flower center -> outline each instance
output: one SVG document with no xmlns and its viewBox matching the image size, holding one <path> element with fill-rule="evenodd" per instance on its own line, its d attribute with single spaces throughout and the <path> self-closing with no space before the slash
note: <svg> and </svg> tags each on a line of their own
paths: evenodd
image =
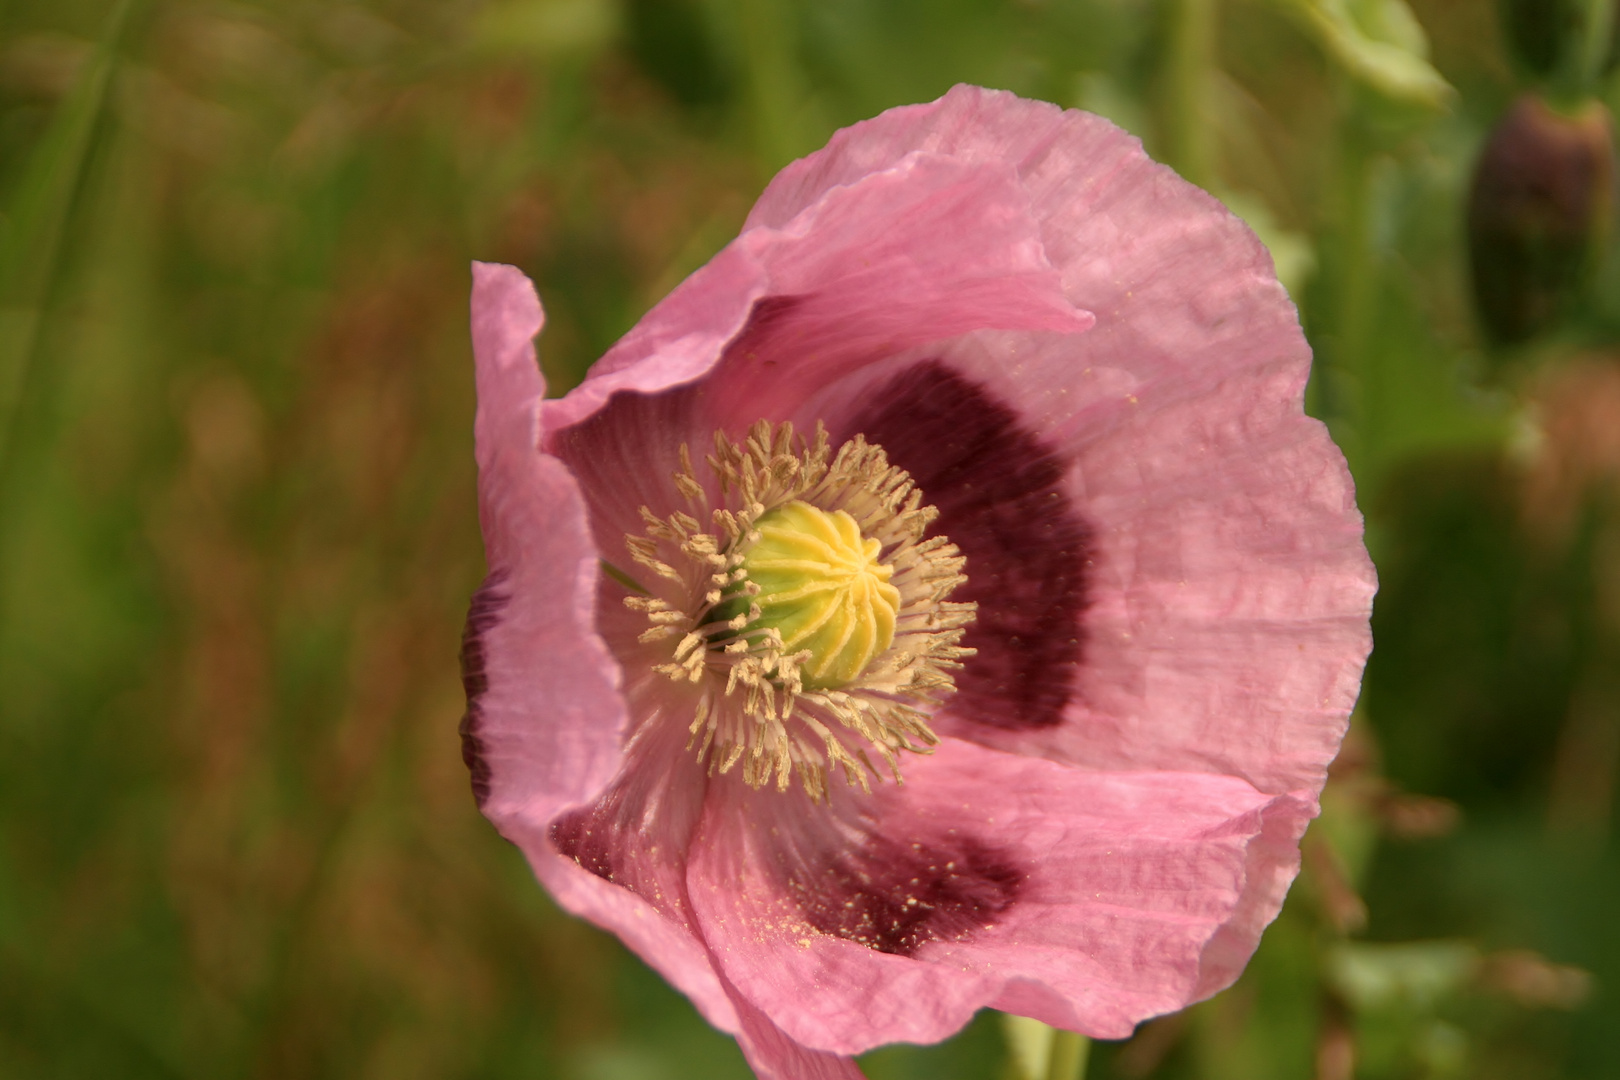
<svg viewBox="0 0 1620 1080">
<path fill-rule="evenodd" d="M 962 556 L 946 538 L 923 536 L 938 512 L 926 505 L 906 471 L 890 466 L 882 449 L 857 436 L 831 454 L 824 428 L 808 446 L 788 425 L 759 422 L 739 444 L 717 431 L 706 478 L 700 479 L 685 445 L 673 483 L 690 507 L 712 520 L 712 532 L 686 511 L 660 517 L 644 506 L 645 534 L 626 537 L 633 558 L 658 576 L 647 595 L 626 597 L 625 604 L 645 612 L 652 625 L 640 638 L 644 642 L 675 641 L 668 660 L 654 670 L 696 689 L 689 731 L 700 758 L 722 775 L 740 764 L 745 781 L 758 788 L 772 780 L 785 791 L 796 774 L 812 799 L 826 798 L 828 769 L 841 769 L 847 781 L 869 791 L 868 775 L 879 775 L 867 752 L 877 752 L 898 782 L 900 752 L 926 753 L 938 740 L 927 724 L 929 712 L 955 687 L 951 674 L 972 651 L 958 644 L 976 606 L 946 599 L 965 579 Z"/>
<path fill-rule="evenodd" d="M 755 625 L 779 631 L 786 652 L 810 654 L 802 668 L 804 686 L 832 689 L 852 682 L 893 641 L 901 591 L 892 584 L 893 568 L 879 561 L 880 541 L 863 535 L 853 517 L 843 509 L 826 512 L 797 499 L 768 512 L 755 523 L 760 538 L 744 552 L 743 567 L 759 589 L 755 599 L 762 612 Z"/>
</svg>

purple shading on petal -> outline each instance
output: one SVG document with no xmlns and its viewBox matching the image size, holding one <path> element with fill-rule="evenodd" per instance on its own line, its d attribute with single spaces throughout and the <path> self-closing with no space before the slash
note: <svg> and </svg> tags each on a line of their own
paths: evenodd
<svg viewBox="0 0 1620 1080">
<path fill-rule="evenodd" d="M 598 833 L 593 832 L 592 825 L 601 823 L 593 820 L 599 816 L 595 808 L 585 807 L 568 812 L 553 823 L 550 830 L 551 839 L 558 852 L 594 875 L 610 882 L 614 880 L 613 847 L 614 839 L 609 829 L 603 829 Z"/>
<path fill-rule="evenodd" d="M 962 643 L 977 650 L 957 679 L 958 693 L 946 706 L 954 716 L 1002 729 L 1045 729 L 1060 724 L 1082 659 L 1091 534 L 1062 488 L 1066 466 L 1056 452 L 1018 424 L 1017 413 L 986 390 L 936 360 L 910 367 L 875 392 L 876 405 L 849 429 L 884 447 L 891 461 L 909 471 L 929 502 L 941 511 L 935 529 L 952 540 L 966 556 L 968 580 L 951 599 L 978 602 L 978 616 Z"/>
<path fill-rule="evenodd" d="M 818 874 L 790 874 L 789 888 L 809 923 L 820 931 L 890 955 L 911 956 L 930 941 L 960 941 L 991 923 L 1014 903 L 1026 875 L 1004 855 L 969 837 L 951 837 L 937 843 L 905 842 L 874 834 L 864 846 L 836 859 Z"/>
<path fill-rule="evenodd" d="M 488 687 L 482 638 L 497 621 L 510 596 L 503 588 L 505 575 L 497 571 L 488 575 L 472 597 L 462 640 L 460 660 L 462 681 L 467 703 L 459 728 L 464 762 L 469 771 L 472 789 L 477 804 L 482 808 L 490 793 L 491 770 L 484 756 L 484 746 L 478 730 L 480 725 L 480 700 Z"/>
<path fill-rule="evenodd" d="M 769 295 L 756 300 L 751 307 L 746 324 L 736 337 L 726 346 L 725 357 L 739 356 L 753 360 L 756 349 L 771 341 L 773 335 L 790 316 L 806 302 L 804 297 L 792 295 Z"/>
<path fill-rule="evenodd" d="M 548 823 L 546 835 L 553 851 L 592 875 L 639 896 L 663 912 L 675 911 L 684 905 L 684 851 L 705 794 L 706 770 L 693 754 L 685 752 L 688 735 L 684 722 L 645 728 L 635 740 L 620 775 L 592 804 L 568 809 Z"/>
</svg>

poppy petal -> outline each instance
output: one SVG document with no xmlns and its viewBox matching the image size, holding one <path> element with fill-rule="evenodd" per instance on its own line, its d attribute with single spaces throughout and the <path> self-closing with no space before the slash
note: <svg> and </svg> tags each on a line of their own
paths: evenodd
<svg viewBox="0 0 1620 1080">
<path fill-rule="evenodd" d="M 690 854 L 689 888 L 700 925 L 729 979 L 799 1043 L 839 1053 L 856 1053 L 890 1040 L 932 1042 L 954 1033 L 983 1005 L 1006 1006 L 1101 1037 L 1122 1038 L 1145 1016 L 1171 1011 L 1235 978 L 1298 868 L 1297 838 L 1316 809 L 1312 796 L 1267 796 L 1239 779 L 1203 773 L 1098 773 L 947 740 L 934 755 L 910 766 L 902 787 L 887 787 L 828 826 L 828 814 L 798 818 L 786 802 L 731 785 L 713 787 Z"/>
<path fill-rule="evenodd" d="M 481 809 L 522 852 L 560 905 L 612 930 L 687 993 L 715 1025 L 735 1031 L 738 1019 L 701 945 L 687 928 L 663 916 L 638 894 L 606 882 L 557 852 L 551 834 L 552 819 L 568 806 L 593 803 L 621 767 L 626 709 L 618 664 L 593 628 L 600 568 L 578 484 L 559 461 L 539 452 L 538 406 L 544 390 L 531 342 L 544 320 L 533 286 L 513 267 L 475 264 L 473 332 L 479 399 L 476 433 L 481 518 L 490 573 L 475 605 L 464 649 L 469 699 L 463 730 L 464 753 L 482 790 Z"/>
</svg>

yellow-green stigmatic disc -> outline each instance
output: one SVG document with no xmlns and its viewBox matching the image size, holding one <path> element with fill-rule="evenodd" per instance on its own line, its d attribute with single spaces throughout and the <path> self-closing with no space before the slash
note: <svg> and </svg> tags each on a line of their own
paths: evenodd
<svg viewBox="0 0 1620 1080">
<path fill-rule="evenodd" d="M 788 654 L 808 650 L 811 656 L 802 669 L 806 687 L 829 690 L 856 679 L 872 659 L 888 649 L 893 640 L 901 593 L 891 582 L 892 567 L 879 561 L 880 541 L 863 536 L 854 518 L 842 509 L 828 513 L 802 501 L 793 501 L 767 512 L 754 523 L 760 539 L 743 555 L 748 578 L 759 587 L 760 620 L 753 626 L 777 628 Z"/>
</svg>

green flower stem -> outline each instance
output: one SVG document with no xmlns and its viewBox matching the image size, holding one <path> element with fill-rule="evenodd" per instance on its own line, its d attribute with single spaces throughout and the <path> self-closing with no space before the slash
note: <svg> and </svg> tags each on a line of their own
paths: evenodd
<svg viewBox="0 0 1620 1080">
<path fill-rule="evenodd" d="M 1612 43 L 1613 23 L 1615 16 L 1615 0 L 1587 0 L 1583 30 L 1578 55 L 1578 68 L 1581 91 L 1590 93 L 1600 77 Z"/>
<path fill-rule="evenodd" d="M 1561 109 L 1570 110 L 1599 93 L 1612 43 L 1613 20 L 1616 16 L 1616 0 L 1579 0 L 1559 47 L 1558 60 L 1544 93 Z"/>
<path fill-rule="evenodd" d="M 1334 380 L 1327 402 L 1327 421 L 1345 429 L 1340 442 L 1348 442 L 1345 453 L 1355 462 L 1367 453 L 1374 434 L 1366 430 L 1370 396 L 1376 396 L 1376 389 L 1368 385 L 1367 353 L 1376 300 L 1377 270 L 1371 235 L 1371 208 L 1374 155 L 1369 134 L 1355 116 L 1344 124 L 1339 143 L 1339 260 L 1334 318 L 1337 339 L 1333 357 Z"/>
<path fill-rule="evenodd" d="M 1046 1080 L 1084 1080 L 1092 1041 L 1087 1036 L 1074 1032 L 1058 1030 L 1054 1032 L 1048 1066 Z"/>
<path fill-rule="evenodd" d="M 741 34 L 747 92 L 757 154 L 765 166 L 772 172 L 806 152 L 797 110 L 805 94 L 795 52 L 793 8 L 782 0 L 733 0 Z"/>
<path fill-rule="evenodd" d="M 91 148 L 107 96 L 119 43 L 133 0 L 121 0 L 109 15 L 99 45 L 23 169 L 19 190 L 7 214 L 0 219 L 0 317 L 0 463 L 10 449 L 11 428 L 25 389 L 38 342 L 41 320 Z"/>
<path fill-rule="evenodd" d="M 1185 179 L 1207 188 L 1213 179 L 1213 142 L 1208 105 L 1212 71 L 1214 64 L 1216 0 L 1174 0 L 1168 55 L 1169 110 L 1167 120 L 1168 149 L 1171 163 Z"/>
<path fill-rule="evenodd" d="M 1090 1049 L 1090 1040 L 1085 1035 L 1056 1029 L 1034 1019 L 1004 1014 L 1001 1018 L 1009 1052 L 1009 1059 L 1004 1075 L 1009 1080 L 1083 1080 Z"/>
</svg>

